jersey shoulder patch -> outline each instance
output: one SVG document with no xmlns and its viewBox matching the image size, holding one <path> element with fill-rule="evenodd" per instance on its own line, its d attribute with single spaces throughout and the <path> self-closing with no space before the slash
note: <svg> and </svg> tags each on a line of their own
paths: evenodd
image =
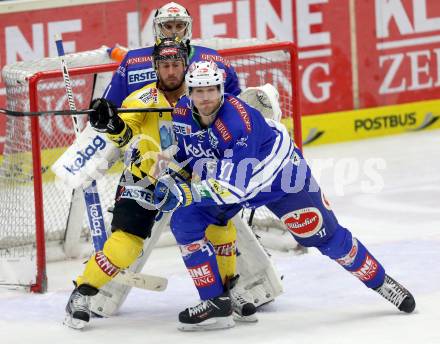
<svg viewBox="0 0 440 344">
<path fill-rule="evenodd" d="M 238 98 L 228 95 L 229 96 L 225 96 L 225 101 L 232 106 L 233 109 L 235 109 L 236 113 L 241 120 L 247 133 L 253 132 L 252 131 L 252 123 L 250 114 L 246 108 L 243 104 Z"/>
<path fill-rule="evenodd" d="M 227 143 L 231 141 L 233 137 L 231 133 L 231 132 L 223 121 L 218 117 L 217 118 L 214 122 L 213 125 L 216 129 L 222 139 L 225 143 Z"/>
<path fill-rule="evenodd" d="M 148 87 L 146 88 L 142 88 L 137 96 L 137 100 L 138 99 L 143 103 L 149 105 L 158 104 L 159 100 L 159 92 L 157 88 L 155 87 Z"/>
<path fill-rule="evenodd" d="M 191 112 L 189 105 L 189 100 L 186 96 L 182 96 L 177 103 L 174 108 L 173 114 L 173 118 L 175 116 L 180 117 L 180 118 L 189 116 Z"/>
<path fill-rule="evenodd" d="M 195 52 L 194 56 L 197 58 L 198 55 L 198 59 L 206 61 L 213 61 L 217 63 L 220 63 L 224 65 L 229 67 L 230 66 L 230 62 L 219 54 L 216 50 L 208 48 L 197 46 L 195 48 Z"/>
<path fill-rule="evenodd" d="M 147 48 L 142 48 L 133 50 L 129 50 L 126 56 L 125 61 L 125 66 L 137 65 L 139 64 L 152 63 L 152 48 L 150 47 L 145 47 Z"/>
<path fill-rule="evenodd" d="M 123 102 L 122 106 L 127 108 L 134 107 L 155 107 L 160 105 L 160 91 L 156 87 L 156 83 L 154 82 L 130 94 Z"/>
</svg>

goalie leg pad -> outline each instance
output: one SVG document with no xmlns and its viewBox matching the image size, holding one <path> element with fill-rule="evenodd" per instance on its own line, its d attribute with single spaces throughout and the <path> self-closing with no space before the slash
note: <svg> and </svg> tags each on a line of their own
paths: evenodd
<svg viewBox="0 0 440 344">
<path fill-rule="evenodd" d="M 143 240 L 136 236 L 119 230 L 119 231 L 114 232 L 106 242 L 102 251 L 96 252 L 87 263 L 82 275 L 78 277 L 76 281 L 78 286 L 85 283 L 99 289 L 107 283 L 118 273 L 120 269 L 124 269 L 134 262 L 139 255 L 142 249 Z"/>
<path fill-rule="evenodd" d="M 209 225 L 205 233 L 206 237 L 212 244 L 215 250 L 218 267 L 224 285 L 226 281 L 226 276 L 230 278 L 236 274 L 236 236 L 237 238 L 236 228 L 230 220 L 226 226 Z"/>
<path fill-rule="evenodd" d="M 283 288 L 280 274 L 279 274 L 267 253 L 258 241 L 255 235 L 250 228 L 238 214 L 232 219 L 237 229 L 237 270 L 240 277 L 238 280 L 236 288 L 247 293 L 251 298 L 256 307 L 260 306 L 271 301 L 283 292 Z"/>
</svg>

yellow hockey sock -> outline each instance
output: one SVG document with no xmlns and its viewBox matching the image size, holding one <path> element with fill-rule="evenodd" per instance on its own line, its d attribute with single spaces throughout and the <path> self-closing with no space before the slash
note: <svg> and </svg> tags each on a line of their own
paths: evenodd
<svg viewBox="0 0 440 344">
<path fill-rule="evenodd" d="M 105 243 L 103 250 L 95 253 L 88 261 L 82 275 L 79 276 L 76 281 L 78 286 L 79 285 L 86 283 L 98 289 L 110 281 L 120 269 L 124 269 L 131 265 L 138 257 L 143 247 L 143 239 L 135 235 L 118 230 L 111 235 Z"/>
<path fill-rule="evenodd" d="M 230 278 L 236 274 L 236 239 L 237 235 L 235 227 L 231 220 L 230 220 L 226 226 L 209 225 L 205 233 L 207 239 L 211 242 L 215 249 L 217 262 L 219 270 L 223 283 L 225 283 L 227 277 Z"/>
</svg>

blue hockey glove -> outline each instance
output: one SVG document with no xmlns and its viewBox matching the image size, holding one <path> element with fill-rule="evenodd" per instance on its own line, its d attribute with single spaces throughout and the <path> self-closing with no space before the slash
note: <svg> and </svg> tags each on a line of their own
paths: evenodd
<svg viewBox="0 0 440 344">
<path fill-rule="evenodd" d="M 154 203 L 158 210 L 165 212 L 169 212 L 173 211 L 180 206 L 187 206 L 192 203 L 193 199 L 190 184 L 183 182 L 178 183 L 169 175 L 164 175 L 158 179 L 153 195 Z"/>
</svg>

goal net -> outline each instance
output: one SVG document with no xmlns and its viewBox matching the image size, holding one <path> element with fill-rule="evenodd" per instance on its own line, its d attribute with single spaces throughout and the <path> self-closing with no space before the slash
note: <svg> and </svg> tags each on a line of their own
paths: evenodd
<svg viewBox="0 0 440 344">
<path fill-rule="evenodd" d="M 50 167 L 75 139 L 72 119 L 68 116 L 49 115 L 37 117 L 7 117 L 4 150 L 0 160 L 0 285 L 23 286 L 42 293 L 46 288 L 46 261 L 78 256 L 90 253 L 92 249 L 82 197 L 72 198 L 72 191 L 56 183 Z M 291 132 L 295 131 L 295 140 L 299 146 L 301 139 L 297 74 L 297 56 L 294 44 L 289 42 L 225 39 L 213 39 L 208 41 L 193 41 L 194 44 L 215 48 L 233 65 L 239 77 L 241 89 L 271 83 L 279 92 L 283 116 L 282 120 Z M 69 109 L 58 58 L 45 58 L 40 60 L 20 62 L 3 67 L 2 75 L 6 88 L 8 109 L 18 111 L 40 111 Z M 91 99 L 102 96 L 103 91 L 118 65 L 108 57 L 106 46 L 96 50 L 66 55 L 65 58 L 69 71 L 77 109 L 88 109 Z M 114 165 L 103 178 L 97 181 L 99 194 L 104 210 L 111 208 L 117 183 L 124 165 L 120 162 Z M 282 230 L 283 225 L 266 209 L 258 209 L 254 217 L 253 224 L 263 230 L 270 227 Z M 104 216 L 107 229 L 111 220 L 111 213 L 106 211 Z M 88 119 L 83 115 L 79 124 L 83 127 Z M 71 237 L 72 232 L 79 234 Z"/>
</svg>

